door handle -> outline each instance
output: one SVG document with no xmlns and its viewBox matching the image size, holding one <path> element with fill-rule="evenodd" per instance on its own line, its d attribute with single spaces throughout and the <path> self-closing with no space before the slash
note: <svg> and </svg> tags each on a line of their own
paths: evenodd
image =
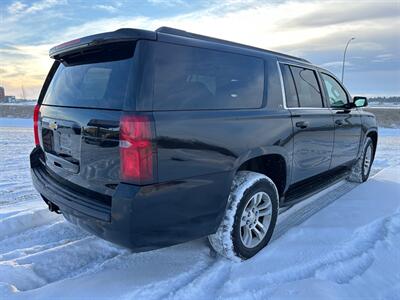
<svg viewBox="0 0 400 300">
<path fill-rule="evenodd" d="M 351 110 L 349 109 L 340 109 L 342 110 L 338 110 L 337 109 L 336 114 L 346 114 L 351 113 Z"/>
<path fill-rule="evenodd" d="M 339 126 L 345 125 L 344 124 L 343 120 L 339 120 L 339 119 L 335 121 L 335 124 Z"/>
<path fill-rule="evenodd" d="M 300 122 L 296 122 L 296 127 L 298 127 L 302 129 L 304 129 L 308 127 L 309 126 L 309 122 L 305 121 L 298 121 Z"/>
</svg>

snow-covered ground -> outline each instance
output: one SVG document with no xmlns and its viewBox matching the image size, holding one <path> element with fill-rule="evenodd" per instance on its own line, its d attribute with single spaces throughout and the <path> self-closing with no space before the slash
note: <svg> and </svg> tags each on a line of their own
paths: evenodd
<svg viewBox="0 0 400 300">
<path fill-rule="evenodd" d="M 400 299 L 400 167 L 400 129 L 380 129 L 379 146 L 373 172 L 374 176 L 366 183 L 359 185 L 342 181 L 286 211 L 281 213 L 275 237 L 271 244 L 252 259 L 241 263 L 232 262 L 210 253 L 205 238 L 169 248 L 143 253 L 134 253 L 99 239 L 64 221 L 62 217 L 49 212 L 31 185 L 29 171 L 28 155 L 32 147 L 33 137 L 29 122 L 12 119 L 0 119 L 0 299 L 120 298 L 131 299 L 209 299 L 220 298 L 243 299 Z"/>
<path fill-rule="evenodd" d="M 368 102 L 368 106 L 371 107 L 379 107 L 396 108 L 400 108 L 400 102 Z"/>
<path fill-rule="evenodd" d="M 3 103 L 5 102 L 0 103 L 0 106 L 4 106 L 11 105 L 16 106 L 14 105 L 21 106 L 32 106 L 36 105 L 37 101 L 36 100 L 34 101 L 22 101 L 11 103 Z"/>
</svg>

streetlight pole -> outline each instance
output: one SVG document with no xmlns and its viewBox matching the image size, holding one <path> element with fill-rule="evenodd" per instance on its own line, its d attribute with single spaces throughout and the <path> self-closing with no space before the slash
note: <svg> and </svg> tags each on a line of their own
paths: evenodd
<svg viewBox="0 0 400 300">
<path fill-rule="evenodd" d="M 353 36 L 351 39 L 349 39 L 347 43 L 344 51 L 343 57 L 342 72 L 341 81 L 343 84 L 344 76 L 345 61 L 347 49 L 351 41 L 355 39 Z"/>
</svg>

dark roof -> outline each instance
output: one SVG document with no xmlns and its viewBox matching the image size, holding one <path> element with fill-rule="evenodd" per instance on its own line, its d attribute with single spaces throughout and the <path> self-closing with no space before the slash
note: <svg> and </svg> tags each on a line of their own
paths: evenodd
<svg viewBox="0 0 400 300">
<path fill-rule="evenodd" d="M 285 54 L 273 51 L 255 47 L 230 41 L 225 40 L 207 36 L 197 34 L 178 29 L 162 26 L 155 31 L 158 33 L 162 33 L 179 36 L 202 40 L 221 44 L 238 47 L 254 50 L 261 51 L 270 54 L 283 57 L 290 59 L 298 60 L 304 62 L 311 63 L 305 59 Z"/>
</svg>

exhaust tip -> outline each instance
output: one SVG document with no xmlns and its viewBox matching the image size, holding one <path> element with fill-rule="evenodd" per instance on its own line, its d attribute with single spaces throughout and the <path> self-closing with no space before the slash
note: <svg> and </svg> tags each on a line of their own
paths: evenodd
<svg viewBox="0 0 400 300">
<path fill-rule="evenodd" d="M 53 203 L 49 201 L 46 203 L 48 204 L 48 208 L 50 212 L 54 212 L 58 214 L 61 214 L 61 212 L 58 206 Z"/>
</svg>

